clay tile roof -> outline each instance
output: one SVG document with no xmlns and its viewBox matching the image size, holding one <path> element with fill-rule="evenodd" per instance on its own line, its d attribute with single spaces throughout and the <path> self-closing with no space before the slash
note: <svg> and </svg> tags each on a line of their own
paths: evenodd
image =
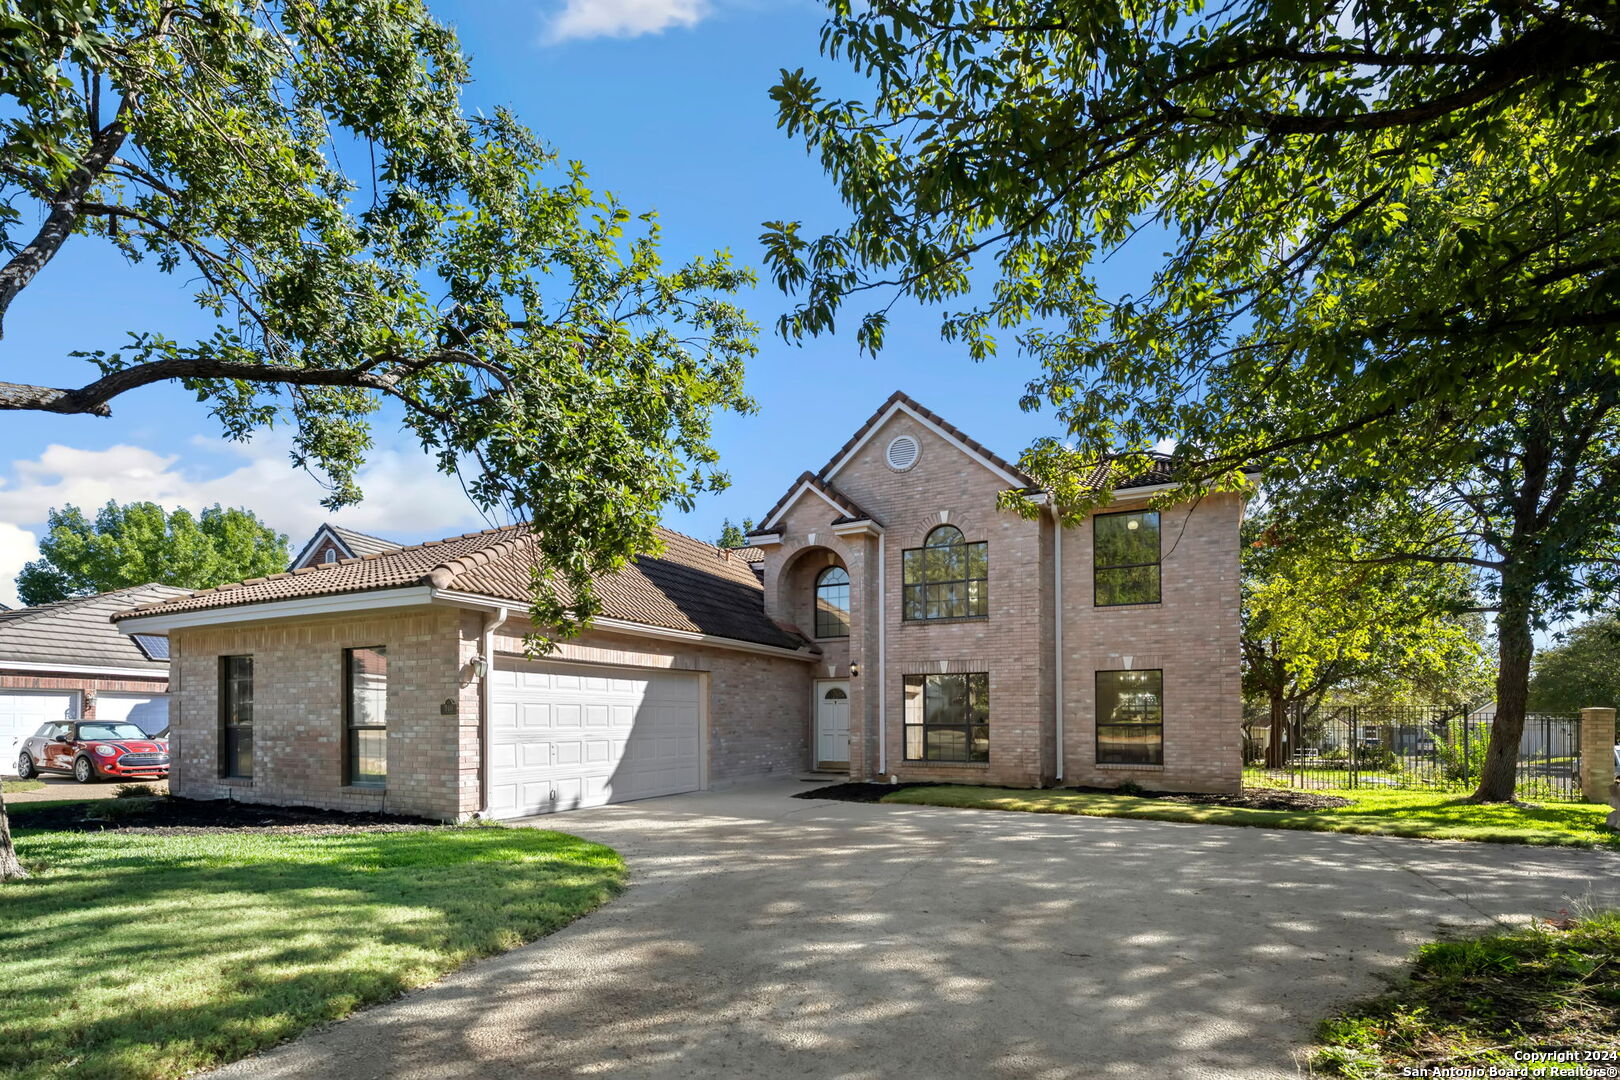
<svg viewBox="0 0 1620 1080">
<path fill-rule="evenodd" d="M 423 586 L 528 604 L 536 549 L 526 526 L 518 525 L 439 540 L 199 592 L 122 612 L 117 618 L 177 613 L 247 604 L 411 586 Z M 805 642 L 766 617 L 761 584 L 746 558 L 669 530 L 658 530 L 665 549 L 658 555 L 640 556 L 618 573 L 600 577 L 596 582 L 604 617 L 796 650 Z"/>
<path fill-rule="evenodd" d="M 1091 467 L 1090 477 L 1084 482 L 1084 486 L 1097 490 L 1107 489 L 1120 490 L 1171 483 L 1174 479 L 1173 460 L 1169 455 L 1152 452 L 1150 465 L 1146 471 L 1135 475 L 1122 475 L 1122 469 L 1111 459 L 1105 459 Z"/>
<path fill-rule="evenodd" d="M 852 521 L 875 520 L 850 498 L 830 482 L 817 475 L 806 471 L 795 480 L 788 490 L 761 520 L 766 523 L 792 501 L 794 495 L 806 484 L 818 491 L 844 513 L 834 523 L 843 523 Z M 769 535 L 773 530 L 762 527 L 750 531 L 747 535 Z"/>
<path fill-rule="evenodd" d="M 901 403 L 945 430 L 978 454 L 1031 488 L 1038 489 L 1038 483 L 1017 467 L 902 391 L 897 390 L 889 397 L 825 464 L 815 475 L 824 478 L 830 469 L 863 438 L 884 416 L 894 404 Z"/>
</svg>

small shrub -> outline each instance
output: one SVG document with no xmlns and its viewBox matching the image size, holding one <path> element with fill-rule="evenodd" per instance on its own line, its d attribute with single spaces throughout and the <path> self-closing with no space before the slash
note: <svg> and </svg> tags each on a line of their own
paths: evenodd
<svg viewBox="0 0 1620 1080">
<path fill-rule="evenodd" d="M 1435 740 L 1436 753 L 1440 761 L 1441 769 L 1446 779 L 1455 783 L 1463 783 L 1478 780 L 1484 763 L 1488 739 L 1485 732 L 1468 732 L 1466 738 L 1462 725 L 1457 725 Z"/>
<path fill-rule="evenodd" d="M 119 799 L 142 798 L 157 798 L 161 793 L 144 784 L 127 783 L 118 785 L 114 797 Z"/>
<path fill-rule="evenodd" d="M 1141 795 L 1145 790 L 1133 780 L 1125 780 L 1114 787 L 1114 791 L 1119 794 L 1128 795 Z"/>
</svg>

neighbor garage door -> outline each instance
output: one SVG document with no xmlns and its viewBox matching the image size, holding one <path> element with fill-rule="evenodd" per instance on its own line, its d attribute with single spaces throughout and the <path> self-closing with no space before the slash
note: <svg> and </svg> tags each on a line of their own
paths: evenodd
<svg viewBox="0 0 1620 1080">
<path fill-rule="evenodd" d="M 692 673 L 504 660 L 495 669 L 490 749 L 491 816 L 509 818 L 690 791 L 702 785 L 702 721 L 700 676 Z"/>
<path fill-rule="evenodd" d="M 168 728 L 168 696 L 163 694 L 100 693 L 96 701 L 96 719 L 104 721 L 125 721 L 134 723 L 149 735 L 156 735 Z"/>
<path fill-rule="evenodd" d="M 45 722 L 79 716 L 79 695 L 75 692 L 29 691 L 0 691 L 0 771 L 9 774 L 14 773 L 21 741 L 32 734 Z"/>
</svg>

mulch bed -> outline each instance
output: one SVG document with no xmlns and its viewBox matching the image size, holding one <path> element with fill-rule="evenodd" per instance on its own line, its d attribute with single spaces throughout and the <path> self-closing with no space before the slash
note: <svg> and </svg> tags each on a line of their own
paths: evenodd
<svg viewBox="0 0 1620 1080">
<path fill-rule="evenodd" d="M 230 831 L 295 835 L 335 835 L 360 832 L 399 832 L 443 828 L 442 824 L 408 816 L 367 812 L 357 813 L 314 808 L 261 805 L 224 800 L 197 800 L 166 796 L 143 798 L 122 798 L 70 804 L 14 813 L 11 818 L 12 829 L 87 832 L 114 830 L 136 833 L 179 835 L 202 835 Z"/>
<path fill-rule="evenodd" d="M 1149 791 L 1119 791 L 1114 789 L 1093 787 L 1066 787 L 1053 790 L 1103 794 L 1128 794 L 1135 797 L 1187 804 L 1268 810 L 1310 811 L 1351 805 L 1352 801 L 1343 797 L 1304 791 L 1268 788 L 1252 788 L 1237 794 L 1195 794 Z M 820 787 L 796 794 L 794 798 L 819 799 L 876 804 L 886 795 L 905 788 L 939 786 L 934 783 L 906 783 L 892 784 L 849 782 Z"/>
</svg>

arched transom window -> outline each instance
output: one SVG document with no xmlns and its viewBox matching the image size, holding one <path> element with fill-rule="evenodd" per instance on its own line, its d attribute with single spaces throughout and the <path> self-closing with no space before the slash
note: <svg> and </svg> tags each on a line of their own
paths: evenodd
<svg viewBox="0 0 1620 1080">
<path fill-rule="evenodd" d="M 942 524 L 929 533 L 922 548 L 907 550 L 903 553 L 903 617 L 907 620 L 976 617 L 988 616 L 988 561 L 986 541 L 968 543 L 959 528 Z"/>
<path fill-rule="evenodd" d="M 817 576 L 815 588 L 815 634 L 816 638 L 845 637 L 849 636 L 849 612 L 850 598 L 848 573 L 843 567 L 829 566 Z"/>
</svg>

